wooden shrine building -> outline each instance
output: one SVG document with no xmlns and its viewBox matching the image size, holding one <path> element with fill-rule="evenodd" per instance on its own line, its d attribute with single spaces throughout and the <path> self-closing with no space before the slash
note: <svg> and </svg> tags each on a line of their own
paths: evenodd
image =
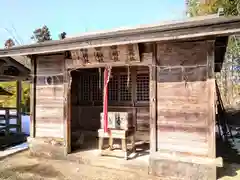
<svg viewBox="0 0 240 180">
<path fill-rule="evenodd" d="M 0 107 L 0 150 L 4 149 L 14 144 L 16 144 L 21 143 L 27 139 L 25 134 L 23 132 L 22 134 L 21 121 L 21 103 L 22 89 L 21 82 L 30 79 L 30 69 L 29 69 L 15 59 L 11 57 L 1 57 L 0 60 L 0 82 L 11 82 L 15 81 L 16 83 L 16 106 L 14 107 Z M 6 90 L 4 90 L 1 86 L 0 88 L 1 92 L 0 95 L 1 101 L 3 100 L 5 96 L 10 96 L 14 95 Z"/>
<path fill-rule="evenodd" d="M 104 139 L 109 138 L 110 151 L 114 148 L 113 141 L 115 137 L 121 139 L 124 156 L 128 158 L 128 146 L 134 149 L 138 141 L 143 141 L 149 144 L 149 173 L 157 176 L 168 177 L 174 177 L 178 179 L 216 179 L 216 167 L 222 164 L 216 156 L 215 129 L 215 72 L 220 70 L 222 66 L 214 66 L 222 63 L 226 49 L 229 35 L 240 32 L 240 17 L 228 17 L 206 16 L 186 20 L 160 24 L 93 33 L 86 33 L 81 36 L 16 47 L 0 50 L 0 57 L 28 56 L 32 61 L 31 122 L 31 137 L 29 141 L 31 145 L 30 149 L 31 153 L 61 158 L 67 157 L 78 149 L 99 149 L 103 154 Z M 107 132 L 102 131 L 106 126 L 106 113 L 108 126 Z M 126 140 L 129 136 L 131 140 L 131 144 Z M 103 106 L 108 108 L 105 114 Z M 97 148 L 97 139 L 100 144 Z M 133 160 L 129 159 L 129 163 Z"/>
</svg>

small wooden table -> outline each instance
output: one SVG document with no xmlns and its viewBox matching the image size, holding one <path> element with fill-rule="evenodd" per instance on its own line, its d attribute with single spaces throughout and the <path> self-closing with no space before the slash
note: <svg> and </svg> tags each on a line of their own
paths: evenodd
<svg viewBox="0 0 240 180">
<path fill-rule="evenodd" d="M 130 128 L 127 130 L 109 129 L 109 132 L 104 133 L 104 129 L 100 129 L 98 130 L 99 144 L 100 155 L 103 155 L 103 150 L 105 151 L 107 151 L 103 149 L 103 144 L 104 138 L 109 138 L 109 155 L 115 154 L 110 152 L 113 151 L 113 140 L 116 139 L 121 139 L 122 147 L 122 149 L 124 153 L 124 157 L 127 161 L 129 153 L 134 152 L 135 152 L 135 128 Z M 127 146 L 127 140 L 130 139 L 131 141 L 131 149 L 128 149 Z"/>
</svg>

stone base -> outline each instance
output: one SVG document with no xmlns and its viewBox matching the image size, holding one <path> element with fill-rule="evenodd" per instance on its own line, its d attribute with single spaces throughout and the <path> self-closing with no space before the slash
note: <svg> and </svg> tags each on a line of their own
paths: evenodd
<svg viewBox="0 0 240 180">
<path fill-rule="evenodd" d="M 216 166 L 210 165 L 196 164 L 170 160 L 150 158 L 149 171 L 150 174 L 156 176 L 162 177 L 168 179 L 173 179 L 182 180 L 180 179 L 187 180 L 216 180 Z"/>
<path fill-rule="evenodd" d="M 64 144 L 63 139 L 51 138 L 28 138 L 29 148 L 30 155 L 35 156 L 48 158 L 57 159 L 66 159 L 66 157 L 64 153 Z"/>
</svg>

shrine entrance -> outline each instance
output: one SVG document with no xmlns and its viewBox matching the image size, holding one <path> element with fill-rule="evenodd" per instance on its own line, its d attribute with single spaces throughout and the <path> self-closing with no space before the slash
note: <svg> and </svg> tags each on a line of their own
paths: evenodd
<svg viewBox="0 0 240 180">
<path fill-rule="evenodd" d="M 115 67 L 109 68 L 109 73 L 107 91 L 107 97 L 104 96 L 104 74 L 104 68 L 80 69 L 72 71 L 71 100 L 71 146 L 72 154 L 78 153 L 80 156 L 89 152 L 89 156 L 93 156 L 94 151 L 96 155 L 111 156 L 128 159 L 133 159 L 142 158 L 145 156 L 146 161 L 148 164 L 149 146 L 149 68 L 146 66 L 126 66 L 124 67 Z M 105 132 L 104 127 L 104 106 L 103 101 L 104 97 L 108 100 L 107 108 L 108 128 L 108 132 Z"/>
</svg>

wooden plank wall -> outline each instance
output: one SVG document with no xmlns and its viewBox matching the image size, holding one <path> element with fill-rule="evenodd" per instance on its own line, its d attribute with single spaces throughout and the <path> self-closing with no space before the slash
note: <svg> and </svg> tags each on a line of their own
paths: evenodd
<svg viewBox="0 0 240 180">
<path fill-rule="evenodd" d="M 52 55 L 50 56 L 40 56 L 36 58 L 37 64 L 37 69 L 36 92 L 36 137 L 46 137 L 63 138 L 64 136 L 63 122 L 64 116 L 63 112 L 64 108 L 64 87 L 63 83 L 64 61 L 64 55 Z"/>
<path fill-rule="evenodd" d="M 213 96 L 209 96 L 209 89 L 214 87 L 209 86 L 208 80 L 207 43 L 206 41 L 200 41 L 198 42 L 190 42 L 166 44 L 157 44 L 157 62 L 159 66 L 157 69 L 157 151 L 162 152 L 185 154 L 189 154 L 197 156 L 202 156 L 206 157 L 209 156 L 209 144 L 212 138 L 208 135 L 214 136 L 212 132 L 214 129 L 208 127 L 209 122 L 213 120 L 211 116 L 213 109 L 209 109 L 209 103 L 214 102 Z"/>
</svg>

